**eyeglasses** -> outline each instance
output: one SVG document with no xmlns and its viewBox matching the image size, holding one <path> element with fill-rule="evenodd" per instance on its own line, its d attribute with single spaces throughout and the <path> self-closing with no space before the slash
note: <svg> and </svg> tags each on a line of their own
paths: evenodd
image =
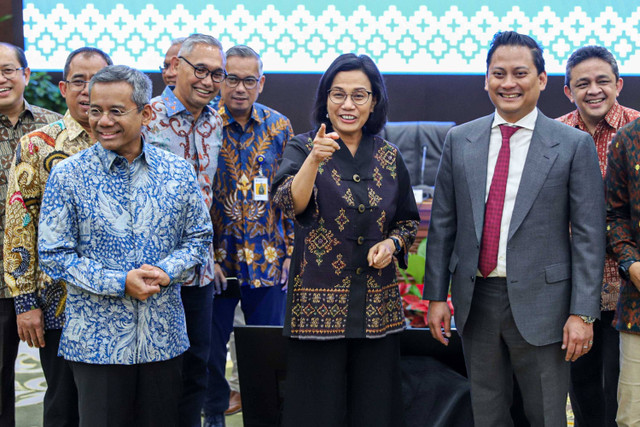
<svg viewBox="0 0 640 427">
<path fill-rule="evenodd" d="M 211 71 L 205 67 L 200 67 L 194 65 L 185 58 L 181 56 L 177 57 L 182 59 L 194 69 L 194 75 L 199 79 L 204 79 L 210 76 L 213 82 L 219 83 L 226 79 L 226 74 L 225 70 L 221 69 Z"/>
<path fill-rule="evenodd" d="M 341 104 L 345 102 L 349 95 L 354 104 L 358 105 L 362 105 L 368 102 L 372 94 L 372 91 L 360 90 L 356 90 L 350 94 L 348 94 L 340 89 L 330 89 L 328 92 L 330 101 L 336 104 Z"/>
<path fill-rule="evenodd" d="M 170 64 L 166 63 L 162 64 L 164 65 L 159 66 L 159 70 L 162 72 L 164 72 L 168 70 L 170 66 Z"/>
<path fill-rule="evenodd" d="M 139 110 L 139 108 L 135 107 L 128 110 L 124 110 L 117 108 L 112 108 L 106 111 L 96 107 L 91 107 L 88 112 L 89 117 L 94 120 L 100 120 L 105 114 L 111 121 L 116 121 L 126 115 L 135 110 Z"/>
<path fill-rule="evenodd" d="M 78 92 L 82 91 L 89 82 L 90 81 L 78 80 L 72 80 L 71 81 L 67 80 L 62 80 L 69 85 L 70 85 L 71 90 L 74 91 Z"/>
<path fill-rule="evenodd" d="M 234 88 L 238 86 L 241 81 L 246 89 L 250 90 L 256 87 L 259 81 L 259 79 L 252 76 L 247 77 L 243 78 L 239 78 L 238 76 L 232 75 L 228 75 L 225 80 L 225 84 L 229 87 Z"/>
<path fill-rule="evenodd" d="M 4 78 L 10 80 L 16 77 L 16 73 L 19 70 L 23 70 L 26 68 L 24 67 L 15 68 L 9 67 L 5 67 L 0 70 L 0 72 Z"/>
</svg>

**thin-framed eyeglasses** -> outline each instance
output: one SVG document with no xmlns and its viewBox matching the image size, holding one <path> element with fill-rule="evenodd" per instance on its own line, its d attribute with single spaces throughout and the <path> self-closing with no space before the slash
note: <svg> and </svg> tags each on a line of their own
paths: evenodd
<svg viewBox="0 0 640 427">
<path fill-rule="evenodd" d="M 16 77 L 16 75 L 17 71 L 26 69 L 23 67 L 15 68 L 11 67 L 5 67 L 1 69 L 0 68 L 0 72 L 5 79 L 11 80 Z"/>
<path fill-rule="evenodd" d="M 170 68 L 170 64 L 166 63 L 162 64 L 164 65 L 159 66 L 159 68 L 160 72 L 164 72 L 168 70 Z"/>
<path fill-rule="evenodd" d="M 90 81 L 86 81 L 78 79 L 73 79 L 75 80 L 62 80 L 69 85 L 72 91 L 74 91 L 78 92 L 82 91 L 89 82 Z"/>
<path fill-rule="evenodd" d="M 238 86 L 242 82 L 246 90 L 250 90 L 255 88 L 259 82 L 259 78 L 253 76 L 249 76 L 244 78 L 241 78 L 235 75 L 227 75 L 225 80 L 225 84 L 229 87 L 234 88 Z"/>
<path fill-rule="evenodd" d="M 197 66 L 194 65 L 182 56 L 177 57 L 182 59 L 194 69 L 194 75 L 199 79 L 204 79 L 211 76 L 213 82 L 219 83 L 226 79 L 227 74 L 225 70 L 219 69 L 211 71 L 205 67 Z"/>
<path fill-rule="evenodd" d="M 111 121 L 116 121 L 126 115 L 135 110 L 141 111 L 137 106 L 128 110 L 124 110 L 117 108 L 112 108 L 106 111 L 96 107 L 91 107 L 87 113 L 90 118 L 94 120 L 100 120 L 105 114 Z"/>
<path fill-rule="evenodd" d="M 331 89 L 327 91 L 330 101 L 336 104 L 341 104 L 345 102 L 348 96 L 350 97 L 353 103 L 357 105 L 361 105 L 366 104 L 369 100 L 373 92 L 362 89 L 359 89 L 354 91 L 349 94 L 344 91 L 340 89 Z"/>
</svg>

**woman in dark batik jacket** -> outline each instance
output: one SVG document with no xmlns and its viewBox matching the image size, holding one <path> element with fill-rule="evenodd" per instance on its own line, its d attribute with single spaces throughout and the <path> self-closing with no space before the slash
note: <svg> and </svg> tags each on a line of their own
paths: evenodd
<svg viewBox="0 0 640 427">
<path fill-rule="evenodd" d="M 313 117 L 316 128 L 291 140 L 286 147 L 273 185 L 275 201 L 287 216 L 295 220 L 295 242 L 288 288 L 288 302 L 285 333 L 289 338 L 287 379 L 284 420 L 284 426 L 397 426 L 402 424 L 402 407 L 399 362 L 399 333 L 405 325 L 393 256 L 406 268 L 406 256 L 418 229 L 419 215 L 411 187 L 409 175 L 398 148 L 377 136 L 386 122 L 388 98 L 382 77 L 373 61 L 366 55 L 343 54 L 335 60 L 321 78 L 317 92 Z"/>
</svg>

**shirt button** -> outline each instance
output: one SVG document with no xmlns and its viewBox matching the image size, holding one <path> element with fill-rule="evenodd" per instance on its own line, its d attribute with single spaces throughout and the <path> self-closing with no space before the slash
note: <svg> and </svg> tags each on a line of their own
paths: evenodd
<svg viewBox="0 0 640 427">
<path fill-rule="evenodd" d="M 353 176 L 353 180 L 357 183 L 359 183 L 361 180 L 360 176 L 358 174 L 354 174 Z"/>
<path fill-rule="evenodd" d="M 360 213 L 364 213 L 365 209 L 366 209 L 364 204 L 360 204 L 358 207 L 358 212 Z"/>
<path fill-rule="evenodd" d="M 359 236 L 357 240 L 358 245 L 362 245 L 364 242 L 364 238 L 363 236 Z"/>
<path fill-rule="evenodd" d="M 363 273 L 364 269 L 362 267 L 358 267 L 356 270 L 356 274 L 359 275 Z"/>
</svg>

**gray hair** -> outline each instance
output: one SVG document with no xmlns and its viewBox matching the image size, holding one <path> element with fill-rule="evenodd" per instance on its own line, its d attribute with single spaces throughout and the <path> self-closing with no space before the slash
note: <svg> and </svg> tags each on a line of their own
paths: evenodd
<svg viewBox="0 0 640 427">
<path fill-rule="evenodd" d="M 77 49 L 70 53 L 66 60 L 63 71 L 63 80 L 65 80 L 68 76 L 71 62 L 77 55 L 82 54 L 86 58 L 90 57 L 94 55 L 98 55 L 102 57 L 105 61 L 107 65 L 113 65 L 113 61 L 108 54 L 101 50 L 93 47 L 82 47 Z"/>
<path fill-rule="evenodd" d="M 136 69 L 123 65 L 112 65 L 104 68 L 97 72 L 92 78 L 89 84 L 89 95 L 91 95 L 92 88 L 95 83 L 125 82 L 129 84 L 133 89 L 131 98 L 138 108 L 140 112 L 144 106 L 148 104 L 151 98 L 152 90 L 152 83 L 148 76 Z"/>
<path fill-rule="evenodd" d="M 226 51 L 226 58 L 232 57 L 253 58 L 257 59 L 258 63 L 258 67 L 259 75 L 262 76 L 263 70 L 263 64 L 260 55 L 254 50 L 250 47 L 245 45 L 237 45 L 232 47 Z"/>
<path fill-rule="evenodd" d="M 183 56 L 188 54 L 192 51 L 195 46 L 199 44 L 203 44 L 215 47 L 219 50 L 222 57 L 223 65 L 226 61 L 223 48 L 221 43 L 215 38 L 209 35 L 198 33 L 194 33 L 184 39 L 182 46 L 179 51 L 179 56 Z"/>
<path fill-rule="evenodd" d="M 172 40 L 171 41 L 170 47 L 180 44 L 180 45 L 183 44 L 186 39 L 186 37 L 179 37 Z"/>
</svg>

